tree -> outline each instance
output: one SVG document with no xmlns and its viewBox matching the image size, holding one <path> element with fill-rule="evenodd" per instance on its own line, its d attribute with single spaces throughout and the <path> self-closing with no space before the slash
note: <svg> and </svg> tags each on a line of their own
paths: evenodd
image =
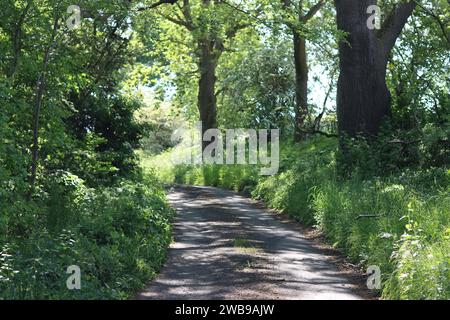
<svg viewBox="0 0 450 320">
<path fill-rule="evenodd" d="M 137 147 L 142 129 L 134 122 L 133 113 L 140 105 L 136 98 L 126 94 L 123 85 L 126 73 L 133 65 L 136 53 L 130 43 L 132 36 L 131 24 L 134 12 L 129 1 L 119 0 L 106 0 L 80 3 L 83 18 L 82 27 L 71 29 L 66 23 L 70 15 L 67 11 L 72 1 L 40 0 L 10 0 L 6 2 L 0 14 L 0 92 L 3 105 L 1 123 L 5 128 L 0 129 L 9 137 L 3 148 L 10 148 L 10 152 L 5 152 L 0 161 L 8 161 L 7 172 L 23 185 L 24 194 L 31 195 L 34 188 L 38 190 L 48 176 L 59 170 L 66 170 L 76 174 L 91 184 L 112 182 L 116 177 L 129 175 L 135 169 L 135 158 L 132 148 Z M 21 155 L 10 161 L 16 152 Z"/>
<path fill-rule="evenodd" d="M 339 47 L 340 65 L 340 73 L 337 91 L 337 108 L 339 132 L 343 135 L 355 136 L 361 134 L 372 136 L 376 135 L 384 118 L 390 116 L 390 106 L 391 96 L 386 84 L 386 69 L 389 56 L 408 19 L 412 14 L 416 6 L 415 1 L 405 1 L 394 5 L 380 29 L 370 29 L 367 22 L 369 17 L 368 10 L 369 6 L 378 5 L 378 0 L 335 0 L 337 23 L 338 28 L 346 33 L 345 38 L 341 40 Z"/>
<path fill-rule="evenodd" d="M 219 75 L 218 116 L 221 124 L 227 128 L 252 128 L 257 129 L 276 128 L 281 130 L 283 136 L 292 138 L 294 118 L 295 78 L 292 43 L 283 30 L 275 35 L 267 35 L 263 40 L 256 37 L 251 37 L 250 32 L 243 34 L 237 38 L 234 47 L 240 54 L 225 53 L 221 66 L 218 71 Z"/>
<path fill-rule="evenodd" d="M 293 35 L 294 59 L 296 85 L 295 114 L 294 137 L 294 141 L 298 142 L 303 139 L 305 130 L 304 129 L 304 125 L 308 112 L 308 60 L 306 43 L 306 39 L 302 33 L 300 27 L 309 22 L 325 4 L 327 0 L 318 0 L 315 4 L 310 6 L 308 10 L 304 12 L 306 4 L 304 0 L 299 0 L 294 6 L 294 19 L 289 19 L 286 23 Z M 283 0 L 283 9 L 289 13 L 293 4 L 292 0 Z"/>
<path fill-rule="evenodd" d="M 190 49 L 189 55 L 194 56 L 196 61 L 198 78 L 198 84 L 197 105 L 203 132 L 209 129 L 217 127 L 217 100 L 216 95 L 217 69 L 220 57 L 228 49 L 227 45 L 235 37 L 239 30 L 246 28 L 249 24 L 245 18 L 246 16 L 239 7 L 225 1 L 199 0 L 184 0 L 175 3 L 175 6 L 168 9 L 161 7 L 157 10 L 160 17 L 182 28 L 185 32 L 187 31 L 190 37 L 190 43 L 186 44 Z"/>
<path fill-rule="evenodd" d="M 54 19 L 50 42 L 45 49 L 44 56 L 42 64 L 42 70 L 39 74 L 36 86 L 35 100 L 33 120 L 33 135 L 32 158 L 30 177 L 30 183 L 33 190 L 35 185 L 36 180 L 36 176 L 39 157 L 39 137 L 40 117 L 46 83 L 46 75 L 48 67 L 50 60 L 51 50 L 55 47 L 56 43 L 55 39 L 57 35 L 59 24 L 60 18 L 58 14 L 58 9 L 57 7 Z"/>
</svg>

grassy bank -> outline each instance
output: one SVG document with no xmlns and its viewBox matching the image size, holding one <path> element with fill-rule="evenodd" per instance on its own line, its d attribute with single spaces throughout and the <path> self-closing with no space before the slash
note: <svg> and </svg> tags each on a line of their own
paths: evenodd
<svg viewBox="0 0 450 320">
<path fill-rule="evenodd" d="M 333 139 L 317 138 L 295 146 L 286 144 L 282 147 L 281 154 L 280 172 L 276 176 L 260 177 L 258 168 L 250 166 L 171 166 L 170 159 L 180 151 L 176 149 L 151 159 L 142 155 L 144 166 L 156 169 L 158 177 L 166 183 L 179 183 L 218 186 L 239 191 L 247 191 L 254 197 L 264 200 L 270 207 L 292 216 L 308 225 L 313 225 L 322 230 L 329 242 L 364 269 L 371 265 L 380 266 L 382 273 L 382 297 L 389 299 L 450 299 L 450 171 L 442 168 L 423 170 L 404 170 L 389 175 L 366 178 L 354 174 L 352 179 L 341 180 L 336 173 L 337 142 Z"/>
<path fill-rule="evenodd" d="M 155 276 L 165 257 L 165 251 L 171 239 L 170 224 L 172 213 L 165 200 L 165 194 L 155 179 L 149 175 L 131 180 L 124 180 L 114 186 L 93 189 L 86 187 L 82 180 L 66 172 L 59 172 L 47 180 L 48 190 L 41 190 L 40 194 L 30 201 L 6 192 L 1 193 L 0 230 L 0 299 L 125 299 Z M 70 274 L 66 274 L 66 269 L 72 265 L 80 266 L 81 274 L 81 290 L 68 290 L 66 282 Z"/>
</svg>

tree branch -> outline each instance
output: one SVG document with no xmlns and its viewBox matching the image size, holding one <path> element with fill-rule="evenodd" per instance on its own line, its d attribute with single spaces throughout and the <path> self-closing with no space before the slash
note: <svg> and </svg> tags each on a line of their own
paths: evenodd
<svg viewBox="0 0 450 320">
<path fill-rule="evenodd" d="M 382 27 L 379 34 L 383 44 L 384 48 L 386 54 L 388 54 L 394 46 L 397 39 L 400 35 L 407 21 L 412 14 L 417 5 L 415 1 L 409 1 L 404 2 L 396 6 L 391 12 Z"/>
<path fill-rule="evenodd" d="M 163 17 L 169 21 L 178 25 L 183 26 L 190 31 L 192 31 L 194 30 L 194 26 L 193 26 L 189 23 L 187 21 L 181 20 L 171 17 L 169 15 L 159 14 Z"/>
<path fill-rule="evenodd" d="M 183 4 L 182 8 L 179 4 L 177 4 L 180 8 L 185 19 L 189 24 L 193 26 L 194 25 L 191 11 L 190 4 L 189 0 L 183 0 Z"/>
<path fill-rule="evenodd" d="M 53 27 L 50 42 L 46 48 L 44 53 L 42 69 L 39 74 L 36 85 L 36 95 L 34 108 L 33 121 L 33 133 L 32 156 L 31 170 L 29 179 L 31 187 L 29 197 L 31 197 L 34 191 L 37 175 L 37 170 L 39 159 L 39 141 L 40 117 L 46 83 L 46 75 L 48 67 L 50 61 L 50 57 L 52 49 L 56 46 L 57 42 L 56 38 L 57 36 L 59 25 L 59 15 L 57 14 L 54 19 Z"/>
<path fill-rule="evenodd" d="M 12 38 L 13 48 L 13 56 L 12 61 L 6 73 L 8 78 L 13 78 L 16 72 L 19 59 L 20 53 L 22 46 L 22 40 L 23 26 L 25 22 L 26 17 L 30 10 L 32 3 L 33 2 L 29 0 L 26 6 L 20 15 L 17 23 L 14 27 L 14 30 Z"/>
<path fill-rule="evenodd" d="M 437 14 L 432 11 L 433 10 L 428 9 L 421 4 L 417 1 L 415 1 L 417 5 L 421 9 L 428 15 L 434 19 L 438 24 L 442 32 L 444 37 L 450 46 L 450 35 L 447 33 L 445 24 L 444 23 Z"/>
<path fill-rule="evenodd" d="M 315 16 L 318 11 L 324 6 L 327 0 L 320 0 L 320 1 L 310 8 L 310 10 L 304 15 L 300 17 L 300 21 L 302 22 L 306 22 L 308 21 Z"/>
<path fill-rule="evenodd" d="M 236 5 L 234 5 L 230 3 L 225 0 L 220 0 L 219 4 L 224 4 L 231 8 L 237 12 L 241 13 L 266 26 L 271 27 L 266 21 L 260 18 L 260 14 L 262 13 L 262 9 L 258 9 L 254 12 L 253 13 L 245 10 Z"/>
<path fill-rule="evenodd" d="M 137 8 L 137 11 L 143 11 L 155 8 L 160 6 L 164 4 L 174 4 L 179 1 L 177 0 L 161 0 L 157 2 L 148 6 L 144 7 Z"/>
<path fill-rule="evenodd" d="M 233 27 L 226 31 L 226 35 L 227 39 L 233 39 L 236 35 L 238 31 L 246 28 L 252 25 L 249 23 L 245 23 L 247 24 L 237 24 L 233 26 Z"/>
</svg>

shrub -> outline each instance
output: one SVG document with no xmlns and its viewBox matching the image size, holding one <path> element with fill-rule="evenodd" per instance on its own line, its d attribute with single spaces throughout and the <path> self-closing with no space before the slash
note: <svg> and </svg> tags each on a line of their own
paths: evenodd
<svg viewBox="0 0 450 320">
<path fill-rule="evenodd" d="M 165 251 L 171 240 L 170 223 L 172 212 L 166 203 L 164 193 L 153 178 L 148 176 L 141 181 L 123 181 L 112 187 L 97 189 L 87 189 L 79 178 L 69 173 L 59 172 L 47 180 L 51 193 L 42 191 L 40 205 L 21 213 L 39 221 L 20 234 L 17 230 L 18 226 L 31 225 L 23 222 L 24 218 L 17 225 L 10 221 L 8 235 L 0 240 L 0 298 L 5 299 L 109 299 L 126 298 L 154 276 L 164 261 Z M 67 275 L 66 268 L 74 264 L 81 268 L 81 290 L 68 290 L 66 286 Z"/>
</svg>

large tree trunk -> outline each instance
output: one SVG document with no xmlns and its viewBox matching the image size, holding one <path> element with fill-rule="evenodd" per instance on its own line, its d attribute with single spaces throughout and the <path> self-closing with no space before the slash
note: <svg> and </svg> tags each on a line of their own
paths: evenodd
<svg viewBox="0 0 450 320">
<path fill-rule="evenodd" d="M 340 63 L 340 74 L 338 82 L 337 101 L 337 109 L 339 129 L 340 133 L 345 133 L 351 136 L 361 133 L 376 134 L 383 119 L 390 114 L 390 94 L 387 88 L 385 79 L 386 75 L 387 55 L 374 31 L 370 30 L 367 26 L 367 7 L 377 2 L 373 0 L 336 0 L 337 18 L 337 24 L 339 29 L 348 33 L 346 40 L 341 42 L 339 47 Z"/>
<path fill-rule="evenodd" d="M 296 79 L 296 99 L 295 118 L 294 141 L 298 142 L 302 140 L 304 136 L 304 123 L 308 113 L 308 70 L 306 46 L 306 40 L 294 30 L 293 34 L 294 54 L 294 59 Z"/>
<path fill-rule="evenodd" d="M 210 129 L 217 127 L 216 116 L 216 110 L 217 106 L 215 89 L 216 79 L 217 58 L 213 51 L 213 44 L 209 41 L 200 41 L 200 52 L 199 63 L 200 75 L 198 97 L 198 108 L 202 125 L 202 129 L 203 133 Z M 203 143 L 204 147 L 209 143 Z"/>
<path fill-rule="evenodd" d="M 406 2 L 397 6 L 388 17 L 381 30 L 370 30 L 366 23 L 370 16 L 367 12 L 368 6 L 377 4 L 377 0 L 335 0 L 338 29 L 347 33 L 346 39 L 339 44 L 340 67 L 340 74 L 337 91 L 337 110 L 339 130 L 341 137 L 345 134 L 352 136 L 359 134 L 371 136 L 377 135 L 383 119 L 390 115 L 390 93 L 386 84 L 386 68 L 389 55 L 408 18 L 414 10 L 415 2 Z"/>
</svg>

